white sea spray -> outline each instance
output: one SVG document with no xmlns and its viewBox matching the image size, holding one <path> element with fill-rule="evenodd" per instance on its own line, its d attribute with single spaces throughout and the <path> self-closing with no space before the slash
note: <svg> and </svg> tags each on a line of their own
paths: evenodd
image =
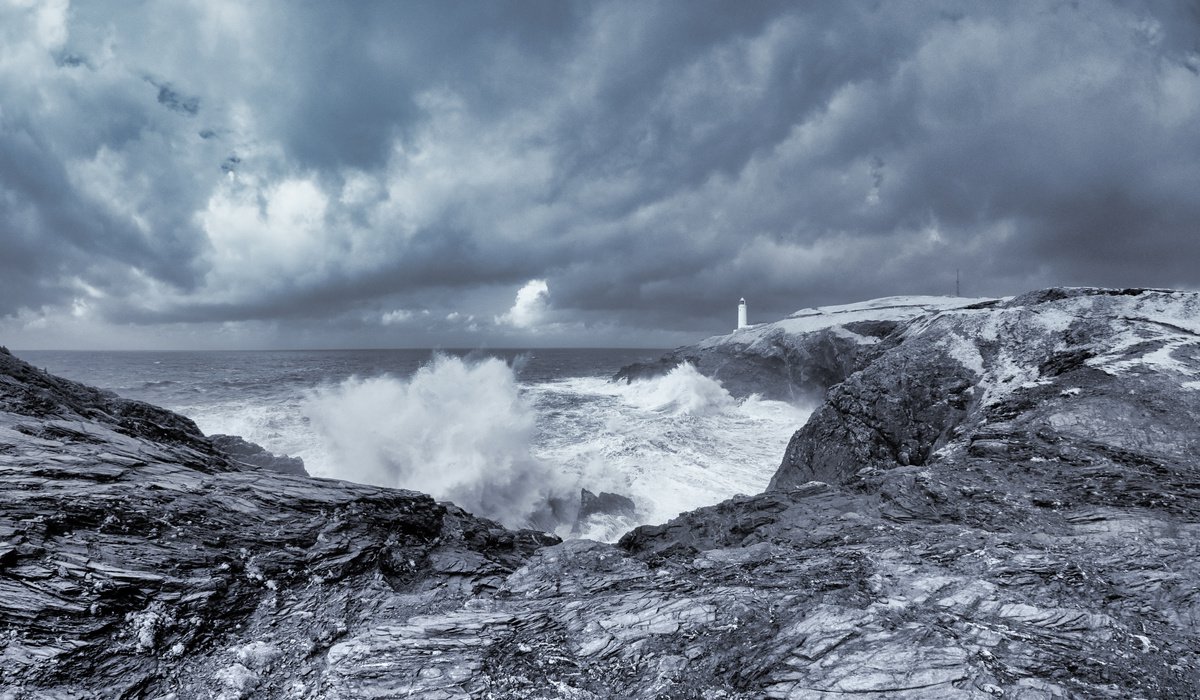
<svg viewBox="0 0 1200 700">
<path fill-rule="evenodd" d="M 324 443 L 327 462 L 312 465 L 314 473 L 365 483 L 418 490 L 452 501 L 470 511 L 512 525 L 523 525 L 553 497 L 567 495 L 573 486 L 548 463 L 533 456 L 530 451 L 537 414 L 520 390 L 512 367 L 495 357 L 472 361 L 440 354 L 408 379 L 387 376 L 351 379 L 312 391 L 301 407 L 311 429 Z"/>
<path fill-rule="evenodd" d="M 640 524 L 661 523 L 684 511 L 715 503 L 739 493 L 756 493 L 765 488 L 793 432 L 804 424 L 811 408 L 755 397 L 735 399 L 719 383 L 685 364 L 664 375 L 627 384 L 610 382 L 604 376 L 573 376 L 523 383 L 520 357 L 510 365 L 499 359 L 436 357 L 412 375 L 376 374 L 274 393 L 269 400 L 240 398 L 185 407 L 206 433 L 236 433 L 277 453 L 301 457 L 311 475 L 424 491 L 511 526 L 529 526 L 529 515 L 543 511 L 549 497 L 575 503 L 581 489 L 614 492 L 634 499 L 636 515 L 602 514 L 589 518 L 574 532 L 570 521 L 559 524 L 558 534 L 611 541 Z"/>
</svg>

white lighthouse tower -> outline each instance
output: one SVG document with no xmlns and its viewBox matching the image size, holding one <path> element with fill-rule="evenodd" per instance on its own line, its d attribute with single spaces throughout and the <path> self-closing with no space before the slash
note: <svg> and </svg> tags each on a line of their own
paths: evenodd
<svg viewBox="0 0 1200 700">
<path fill-rule="evenodd" d="M 747 308 L 745 299 L 741 297 L 738 307 L 738 314 L 737 329 L 745 328 L 748 324 L 747 319 Z"/>
</svg>

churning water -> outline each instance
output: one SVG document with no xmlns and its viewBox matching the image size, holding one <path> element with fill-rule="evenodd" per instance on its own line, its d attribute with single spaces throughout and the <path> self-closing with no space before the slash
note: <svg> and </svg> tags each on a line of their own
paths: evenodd
<svg viewBox="0 0 1200 700">
<path fill-rule="evenodd" d="M 661 377 L 623 385 L 607 380 L 621 365 L 657 356 L 656 350 L 539 350 L 442 353 L 414 351 L 177 352 L 25 352 L 22 357 L 55 373 L 166 407 L 191 417 L 206 434 L 238 434 L 272 451 L 302 457 L 311 475 L 424 491 L 511 526 L 521 526 L 552 497 L 577 497 L 580 488 L 620 493 L 633 499 L 639 511 L 635 517 L 601 516 L 590 519 L 581 535 L 610 541 L 637 524 L 663 522 L 682 511 L 718 502 L 734 494 L 761 492 L 777 466 L 792 432 L 805 421 L 810 409 L 752 397 L 736 400 L 715 381 L 684 365 Z"/>
</svg>

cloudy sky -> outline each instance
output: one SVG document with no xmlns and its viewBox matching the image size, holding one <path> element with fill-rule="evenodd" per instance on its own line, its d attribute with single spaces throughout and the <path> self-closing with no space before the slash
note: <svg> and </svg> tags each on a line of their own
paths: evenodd
<svg viewBox="0 0 1200 700">
<path fill-rule="evenodd" d="M 891 295 L 952 293 L 959 268 L 965 295 L 1005 295 L 1051 284 L 1200 287 L 1200 13 L 1195 2 L 765 2 L 321 2 L 0 0 L 0 342 L 16 348 L 411 347 L 602 345 L 670 346 L 731 329 L 738 296 L 748 297 L 752 321 L 772 319 L 802 307 Z"/>
</svg>

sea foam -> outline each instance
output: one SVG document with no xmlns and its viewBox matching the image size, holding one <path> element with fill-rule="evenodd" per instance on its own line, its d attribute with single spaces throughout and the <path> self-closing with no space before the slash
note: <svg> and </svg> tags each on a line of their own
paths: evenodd
<svg viewBox="0 0 1200 700">
<path fill-rule="evenodd" d="M 558 534 L 612 541 L 637 525 L 664 522 L 680 512 L 718 502 L 735 494 L 760 492 L 768 483 L 792 433 L 806 421 L 810 408 L 756 397 L 735 399 L 717 381 L 684 364 L 663 375 L 626 384 L 595 376 L 573 377 L 533 383 L 519 381 L 522 365 L 519 359 L 510 365 L 499 359 L 435 356 L 411 376 L 379 375 L 351 378 L 269 400 L 231 401 L 186 409 L 206 432 L 239 434 L 278 453 L 302 457 L 312 475 L 423 491 L 510 526 L 554 527 Z M 577 503 L 580 488 L 632 497 L 638 509 L 634 516 L 595 514 L 574 531 L 571 506 Z M 556 523 L 545 515 L 551 501 L 569 504 Z"/>
<path fill-rule="evenodd" d="M 407 379 L 385 376 L 348 379 L 337 385 L 312 390 L 302 405 L 302 412 L 324 445 L 325 459 L 313 468 L 318 474 L 364 483 L 418 490 L 455 503 L 479 515 L 494 518 L 510 526 L 523 526 L 553 498 L 562 498 L 576 486 L 530 452 L 537 414 L 521 392 L 512 367 L 498 359 L 467 360 L 440 354 Z"/>
<path fill-rule="evenodd" d="M 571 378 L 530 387 L 539 411 L 539 427 L 533 454 L 596 488 L 629 495 L 638 507 L 638 518 L 595 518 L 583 534 L 596 539 L 612 540 L 638 524 L 663 522 L 684 511 L 718 502 L 739 493 L 758 493 L 767 485 L 793 432 L 807 420 L 812 408 L 752 396 L 739 400 L 728 393 L 718 381 L 703 375 L 686 363 L 661 376 L 618 384 L 599 378 Z"/>
</svg>

